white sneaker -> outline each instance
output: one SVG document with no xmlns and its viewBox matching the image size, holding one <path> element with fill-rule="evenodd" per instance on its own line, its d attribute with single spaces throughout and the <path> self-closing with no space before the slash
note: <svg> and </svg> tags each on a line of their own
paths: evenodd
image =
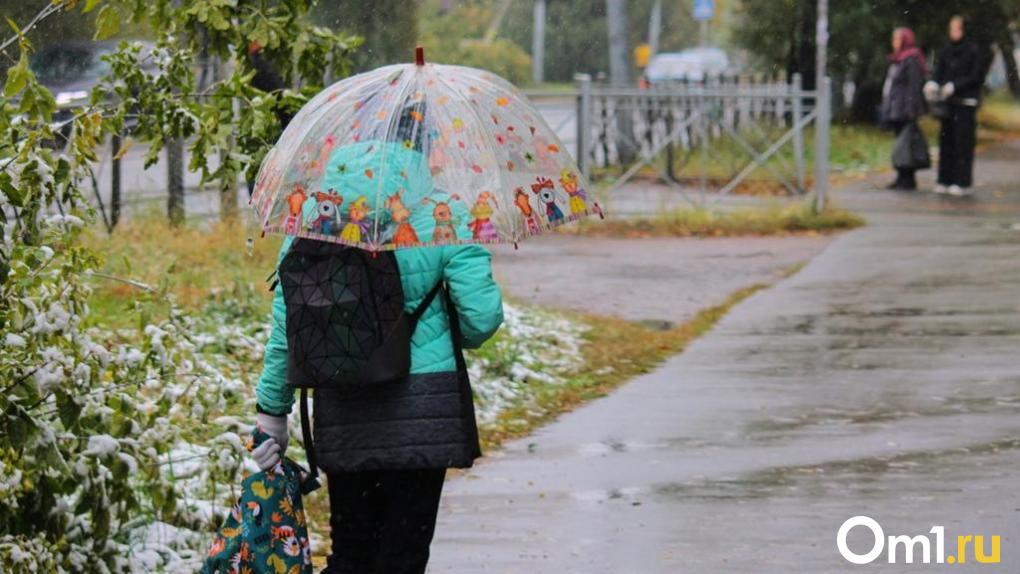
<svg viewBox="0 0 1020 574">
<path fill-rule="evenodd" d="M 948 187 L 947 193 L 953 196 L 962 197 L 971 195 L 971 191 L 967 188 L 963 188 L 955 184 Z"/>
<path fill-rule="evenodd" d="M 946 194 L 948 191 L 948 187 L 942 184 L 936 184 L 933 190 L 935 194 Z"/>
</svg>

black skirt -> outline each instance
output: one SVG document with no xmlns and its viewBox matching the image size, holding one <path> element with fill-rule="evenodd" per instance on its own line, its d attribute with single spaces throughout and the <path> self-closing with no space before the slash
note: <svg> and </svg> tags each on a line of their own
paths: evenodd
<svg viewBox="0 0 1020 574">
<path fill-rule="evenodd" d="M 440 468 L 468 468 L 481 454 L 471 388 L 466 371 L 410 375 L 406 380 L 394 383 L 315 392 L 313 403 L 313 436 L 318 466 L 328 474 L 369 470 L 394 470 Z"/>
</svg>

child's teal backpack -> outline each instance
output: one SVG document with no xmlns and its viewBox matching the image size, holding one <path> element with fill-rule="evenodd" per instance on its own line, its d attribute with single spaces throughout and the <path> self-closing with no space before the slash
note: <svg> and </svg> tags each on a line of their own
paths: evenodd
<svg viewBox="0 0 1020 574">
<path fill-rule="evenodd" d="M 243 480 L 240 498 L 234 506 L 212 545 L 202 569 L 201 574 L 312 574 L 311 552 L 301 496 L 317 489 L 319 485 L 315 477 L 308 477 L 301 467 L 289 459 L 284 459 L 274 469 L 254 473 Z M 257 426 L 246 444 L 249 451 L 270 437 Z"/>
</svg>

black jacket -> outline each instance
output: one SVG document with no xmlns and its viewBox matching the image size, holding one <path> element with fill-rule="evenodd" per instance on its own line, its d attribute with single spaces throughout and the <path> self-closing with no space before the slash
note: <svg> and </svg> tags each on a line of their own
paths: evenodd
<svg viewBox="0 0 1020 574">
<path fill-rule="evenodd" d="M 328 474 L 374 470 L 403 470 L 437 468 L 467 468 L 481 455 L 475 418 L 472 393 L 466 372 L 443 372 L 423 374 L 413 374 L 405 381 L 337 391 L 316 391 L 313 404 L 314 417 L 313 432 L 318 466 Z"/>
<path fill-rule="evenodd" d="M 926 112 L 927 107 L 923 92 L 924 74 L 921 62 L 915 55 L 890 65 L 883 91 L 882 112 L 882 121 L 887 122 L 902 122 L 916 120 Z"/>
<path fill-rule="evenodd" d="M 950 99 L 950 103 L 958 103 L 964 99 L 979 99 L 981 94 L 981 87 L 983 82 L 980 53 L 977 44 L 967 39 L 957 43 L 952 43 L 944 48 L 938 53 L 934 76 L 934 81 L 941 85 L 951 82 L 954 86 L 954 93 Z"/>
</svg>

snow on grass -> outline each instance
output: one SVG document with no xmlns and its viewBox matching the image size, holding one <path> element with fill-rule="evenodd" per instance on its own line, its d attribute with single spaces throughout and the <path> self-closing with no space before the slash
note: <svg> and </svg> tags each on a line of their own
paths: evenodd
<svg viewBox="0 0 1020 574">
<path fill-rule="evenodd" d="M 476 414 L 481 425 L 492 424 L 502 411 L 521 400 L 526 400 L 530 386 L 536 383 L 561 384 L 582 366 L 581 347 L 586 326 L 569 320 L 556 313 L 506 304 L 504 308 L 505 321 L 503 327 L 487 345 L 467 358 L 477 407 Z"/>
<path fill-rule="evenodd" d="M 188 524 L 167 524 L 151 516 L 141 521 L 131 533 L 126 552 L 133 572 L 193 572 L 200 566 L 213 532 L 225 518 L 238 494 L 241 476 L 257 470 L 242 446 L 242 437 L 250 431 L 255 412 L 254 388 L 270 328 L 269 317 L 252 304 L 219 295 L 202 313 L 181 318 L 191 330 L 187 341 L 202 360 L 171 389 L 164 390 L 175 396 L 198 392 L 220 392 L 219 412 L 195 413 L 206 421 L 185 433 L 189 440 L 178 443 L 161 464 L 161 471 L 181 495 L 177 505 Z M 527 402 L 535 385 L 560 385 L 582 367 L 583 334 L 588 327 L 551 312 L 508 304 L 504 306 L 505 324 L 490 342 L 467 356 L 480 426 L 492 425 L 501 412 Z M 100 436 L 87 446 L 98 456 L 116 454 L 117 443 Z M 146 329 L 152 351 L 162 359 L 173 351 L 162 346 L 163 333 L 155 329 Z M 140 360 L 138 349 L 122 347 L 118 359 L 130 363 Z M 304 454 L 299 445 L 292 443 L 287 455 L 303 464 Z M 314 547 L 325 548 L 329 545 L 320 532 L 310 531 Z M 300 436 L 300 422 L 295 415 L 290 421 L 292 436 Z M 327 517 L 311 517 L 313 523 L 324 523 Z"/>
</svg>

